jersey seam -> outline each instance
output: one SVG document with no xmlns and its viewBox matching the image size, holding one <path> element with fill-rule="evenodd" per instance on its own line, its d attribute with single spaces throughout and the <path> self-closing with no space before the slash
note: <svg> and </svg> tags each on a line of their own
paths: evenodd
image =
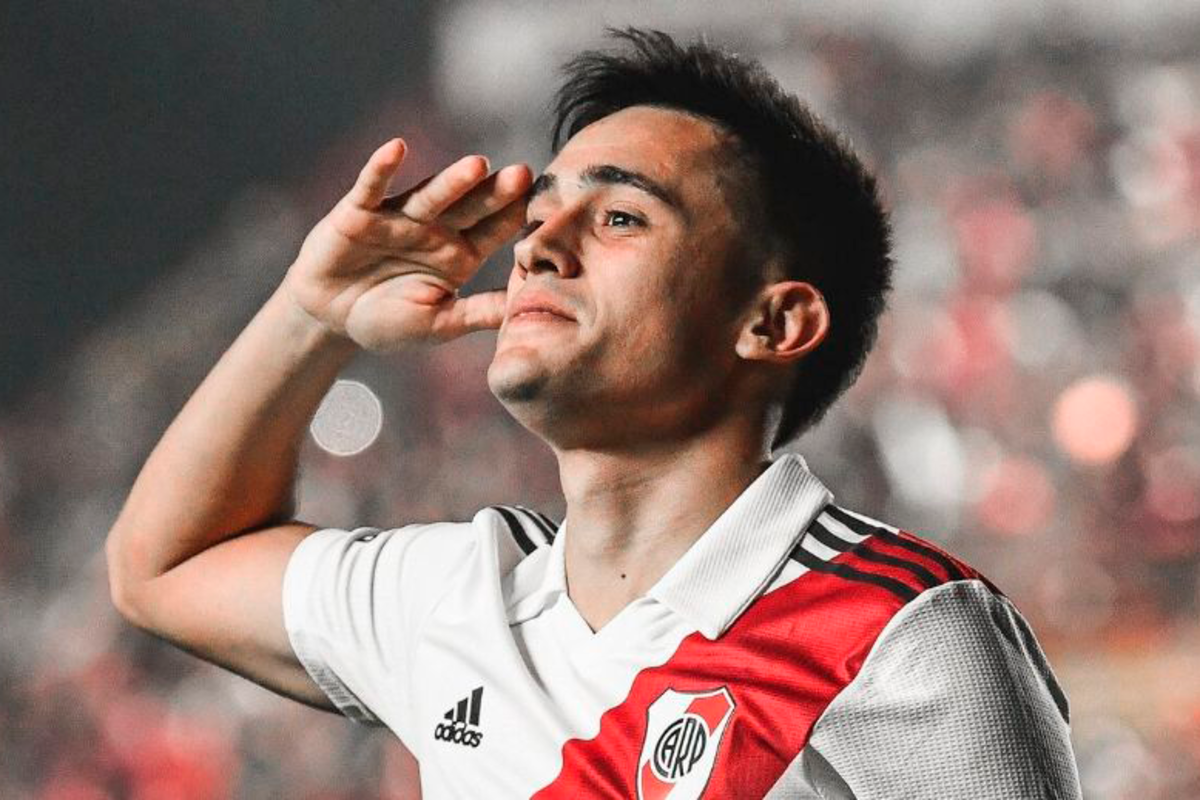
<svg viewBox="0 0 1200 800">
<path fill-rule="evenodd" d="M 364 530 L 378 531 L 381 529 L 361 527 L 349 531 L 333 528 L 320 529 L 305 537 L 290 558 L 285 570 L 283 593 L 284 624 L 289 643 L 297 659 L 313 681 L 344 716 L 359 723 L 374 726 L 385 725 L 378 713 L 361 699 L 314 648 L 311 642 L 318 641 L 329 643 L 328 639 L 319 632 L 305 629 L 303 625 L 294 629 L 290 623 L 293 588 L 297 579 L 291 570 L 298 563 L 294 559 L 302 559 L 306 562 L 316 562 L 309 552 L 300 553 L 300 548 L 307 543 L 311 544 L 316 535 L 330 531 L 357 536 Z M 306 576 L 310 581 L 316 572 L 309 564 L 305 563 Z"/>
<path fill-rule="evenodd" d="M 354 721 L 370 726 L 376 727 L 385 725 L 379 714 L 360 698 L 335 671 L 327 666 L 319 656 L 314 655 L 306 640 L 310 638 L 320 640 L 327 649 L 329 644 L 328 640 L 319 634 L 313 635 L 301 633 L 299 642 L 294 642 L 293 646 L 300 661 L 314 682 L 344 715 Z"/>
<path fill-rule="evenodd" d="M 829 797 L 820 784 L 812 781 L 807 781 L 807 777 L 805 781 L 810 784 L 821 800 L 829 800 Z M 819 756 L 841 779 L 841 776 L 829 761 L 817 748 L 805 743 L 804 747 L 807 747 Z M 802 759 L 803 747 L 800 754 L 798 754 L 797 759 Z"/>
</svg>

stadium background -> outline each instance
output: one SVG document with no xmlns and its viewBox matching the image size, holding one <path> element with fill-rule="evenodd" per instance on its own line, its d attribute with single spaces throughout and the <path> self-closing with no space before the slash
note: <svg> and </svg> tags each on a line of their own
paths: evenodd
<svg viewBox="0 0 1200 800">
<path fill-rule="evenodd" d="M 994 578 L 1031 620 L 1072 702 L 1073 738 L 1088 799 L 1200 797 L 1200 5 L 1188 2 L 848 0 L 796 3 L 493 2 L 397 3 L 114 3 L 5 3 L 0 12 L 0 618 L 0 798 L 392 798 L 409 763 L 386 735 L 295 705 L 179 653 L 121 623 L 108 603 L 101 542 L 144 456 L 194 386 L 280 278 L 307 230 L 343 191 L 375 144 L 398 133 L 411 142 L 410 182 L 466 151 L 546 164 L 546 102 L 562 57 L 598 40 L 603 24 L 652 24 L 685 36 L 703 34 L 759 59 L 849 135 L 881 174 L 895 217 L 899 276 L 880 344 L 857 388 L 799 448 L 845 503 L 940 540 Z M 357 360 L 346 372 L 382 399 L 383 429 L 361 454 L 342 458 L 308 442 L 300 494 L 304 518 L 337 525 L 463 518 L 487 502 L 519 500 L 560 516 L 551 455 L 506 417 L 483 383 L 492 340 L 480 335 L 433 351 Z M 333 430 L 361 422 L 350 409 L 332 417 Z M 479 281 L 497 286 L 506 265 L 493 263 Z"/>
</svg>

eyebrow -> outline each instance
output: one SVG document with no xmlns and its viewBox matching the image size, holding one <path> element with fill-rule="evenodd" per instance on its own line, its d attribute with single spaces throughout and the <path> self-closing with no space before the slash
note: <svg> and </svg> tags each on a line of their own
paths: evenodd
<svg viewBox="0 0 1200 800">
<path fill-rule="evenodd" d="M 589 166 L 580 175 L 583 184 L 622 185 L 631 186 L 656 198 L 682 214 L 685 209 L 673 192 L 643 173 L 609 164 Z M 543 173 L 532 184 L 528 194 L 530 200 L 554 188 L 558 182 L 557 176 L 552 173 Z"/>
</svg>

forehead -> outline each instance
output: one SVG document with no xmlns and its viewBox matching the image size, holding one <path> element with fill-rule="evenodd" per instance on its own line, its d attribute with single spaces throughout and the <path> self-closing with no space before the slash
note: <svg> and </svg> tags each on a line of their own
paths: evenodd
<svg viewBox="0 0 1200 800">
<path fill-rule="evenodd" d="M 727 145 L 728 135 L 709 120 L 682 111 L 648 106 L 634 106 L 605 117 L 587 126 L 572 137 L 559 152 L 545 171 L 566 179 L 598 164 L 609 164 L 638 171 L 675 188 L 704 191 L 716 187 L 720 153 Z"/>
</svg>

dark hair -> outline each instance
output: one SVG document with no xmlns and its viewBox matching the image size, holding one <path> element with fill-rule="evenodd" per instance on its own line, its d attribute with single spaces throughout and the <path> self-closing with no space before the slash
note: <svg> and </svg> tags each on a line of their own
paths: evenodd
<svg viewBox="0 0 1200 800">
<path fill-rule="evenodd" d="M 566 79 L 555 98 L 552 144 L 554 151 L 588 124 L 636 104 L 677 109 L 709 119 L 734 137 L 751 180 L 747 202 L 761 206 L 757 215 L 776 254 L 782 256 L 787 277 L 809 282 L 822 292 L 830 309 L 831 325 L 826 340 L 797 365 L 773 444 L 781 444 L 818 422 L 836 398 L 855 381 L 874 342 L 891 275 L 890 228 L 873 178 L 847 143 L 821 121 L 798 99 L 784 90 L 757 62 L 745 60 L 701 41 L 683 47 L 664 32 L 626 28 L 607 32 L 628 46 L 620 52 L 586 51 L 566 63 Z"/>
</svg>

